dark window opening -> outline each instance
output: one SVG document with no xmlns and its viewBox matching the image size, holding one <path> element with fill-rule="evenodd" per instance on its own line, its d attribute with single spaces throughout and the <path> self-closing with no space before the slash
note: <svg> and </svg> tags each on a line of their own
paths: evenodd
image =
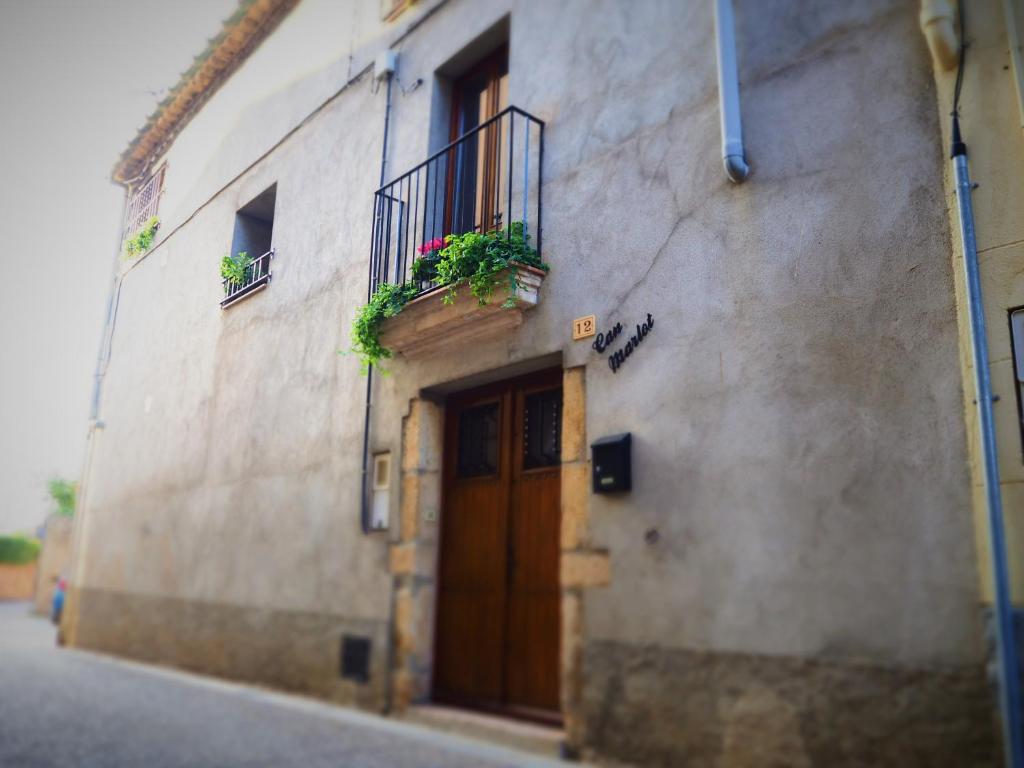
<svg viewBox="0 0 1024 768">
<path fill-rule="evenodd" d="M 232 255 L 245 252 L 254 259 L 259 257 L 271 250 L 276 196 L 276 184 L 263 192 L 239 210 L 236 215 L 231 251 Z"/>
</svg>

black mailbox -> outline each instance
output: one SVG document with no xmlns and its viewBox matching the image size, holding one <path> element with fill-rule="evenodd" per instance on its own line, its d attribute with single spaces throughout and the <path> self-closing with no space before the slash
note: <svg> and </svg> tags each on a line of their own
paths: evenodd
<svg viewBox="0 0 1024 768">
<path fill-rule="evenodd" d="M 592 453 L 593 493 L 605 493 L 631 491 L 631 433 L 624 433 L 598 439 L 591 445 Z"/>
</svg>

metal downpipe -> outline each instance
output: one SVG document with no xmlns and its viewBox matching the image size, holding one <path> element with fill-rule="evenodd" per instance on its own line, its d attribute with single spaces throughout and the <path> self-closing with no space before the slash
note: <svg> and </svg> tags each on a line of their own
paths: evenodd
<svg viewBox="0 0 1024 768">
<path fill-rule="evenodd" d="M 976 240 L 966 148 L 960 139 L 958 121 L 954 118 L 953 158 L 971 338 L 988 519 L 994 588 L 995 628 L 999 684 L 999 696 L 1006 762 L 1008 768 L 1024 768 L 1024 746 L 1022 742 L 1020 700 L 1020 684 L 1005 538 L 995 429 L 992 406 L 992 391 L 987 356 L 988 347 L 978 261 Z"/>
<path fill-rule="evenodd" d="M 742 132 L 733 8 L 731 0 L 715 0 L 715 22 L 717 41 L 717 64 L 723 165 L 728 177 L 732 182 L 741 183 L 747 179 L 750 173 L 750 167 L 746 160 Z"/>
<path fill-rule="evenodd" d="M 369 365 L 367 371 L 362 456 L 360 506 L 360 514 L 361 526 L 363 534 L 370 532 L 368 475 L 369 453 L 369 441 L 372 400 L 373 366 Z M 383 187 L 386 175 L 389 127 L 391 110 L 393 74 L 388 74 L 387 79 L 385 116 L 383 136 L 381 165 L 379 186 Z M 373 288 L 372 279 L 368 291 L 372 293 Z"/>
</svg>

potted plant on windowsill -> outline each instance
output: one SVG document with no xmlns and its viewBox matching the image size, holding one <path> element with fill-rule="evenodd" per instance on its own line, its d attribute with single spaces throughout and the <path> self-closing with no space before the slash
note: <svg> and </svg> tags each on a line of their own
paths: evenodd
<svg viewBox="0 0 1024 768">
<path fill-rule="evenodd" d="M 539 287 L 548 269 L 530 245 L 521 222 L 513 222 L 508 229 L 452 235 L 430 241 L 417 249 L 421 256 L 412 263 L 412 279 L 401 285 L 381 284 L 369 303 L 360 309 L 352 328 L 353 351 L 358 354 L 365 368 L 392 356 L 393 349 L 408 354 L 424 352 L 458 340 L 459 335 L 476 338 L 489 332 L 521 323 L 521 310 L 536 304 Z M 493 317 L 498 309 L 511 311 L 505 317 Z M 425 293 L 422 289 L 432 284 L 436 288 Z"/>
<path fill-rule="evenodd" d="M 153 245 L 160 222 L 157 216 L 151 216 L 133 236 L 125 240 L 123 247 L 122 258 L 127 261 L 138 257 L 148 252 Z"/>
</svg>

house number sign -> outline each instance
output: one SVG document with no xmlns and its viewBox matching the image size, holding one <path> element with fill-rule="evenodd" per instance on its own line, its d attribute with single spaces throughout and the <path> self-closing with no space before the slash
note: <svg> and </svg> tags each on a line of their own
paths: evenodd
<svg viewBox="0 0 1024 768">
<path fill-rule="evenodd" d="M 617 373 L 619 369 L 624 363 L 636 350 L 653 328 L 654 323 L 652 314 L 648 313 L 645 320 L 635 326 L 635 333 L 628 338 L 623 346 L 608 354 L 608 363 L 613 373 Z M 622 334 L 623 330 L 621 323 L 616 323 L 614 327 L 607 332 L 598 333 L 591 346 L 600 354 L 604 354 L 611 346 L 613 342 Z"/>
<path fill-rule="evenodd" d="M 595 335 L 596 331 L 596 315 L 590 315 L 574 320 L 573 325 L 573 340 L 578 340 Z"/>
</svg>

